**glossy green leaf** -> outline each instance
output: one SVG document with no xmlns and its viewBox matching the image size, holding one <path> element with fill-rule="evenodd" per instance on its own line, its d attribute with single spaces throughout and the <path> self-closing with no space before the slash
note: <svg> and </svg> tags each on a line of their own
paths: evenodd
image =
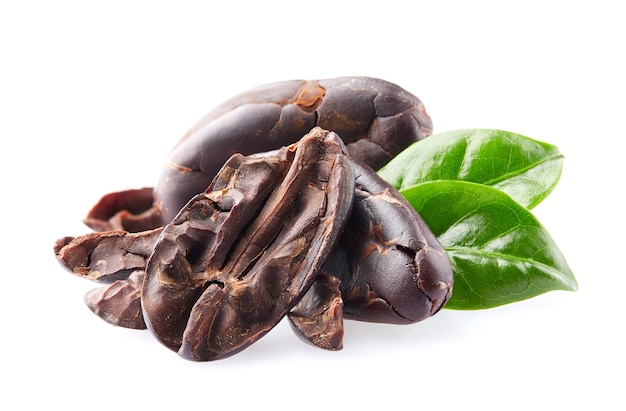
<svg viewBox="0 0 626 411">
<path fill-rule="evenodd" d="M 492 187 L 463 181 L 433 181 L 416 185 L 401 192 L 420 214 L 445 248 L 453 266 L 455 282 L 452 297 L 445 307 L 455 309 L 484 309 L 530 298 L 552 290 L 577 290 L 577 282 L 559 249 L 547 231 L 527 209 L 523 207 L 506 194 Z"/>
<path fill-rule="evenodd" d="M 477 129 L 452 131 L 435 135 L 415 143 L 398 155 L 377 173 L 399 190 L 403 190 L 420 183 L 435 180 L 463 180 L 492 186 L 505 192 L 522 205 L 530 209 L 539 203 L 553 190 L 561 175 L 563 156 L 556 146 L 534 140 L 518 134 L 499 130 Z"/>
</svg>

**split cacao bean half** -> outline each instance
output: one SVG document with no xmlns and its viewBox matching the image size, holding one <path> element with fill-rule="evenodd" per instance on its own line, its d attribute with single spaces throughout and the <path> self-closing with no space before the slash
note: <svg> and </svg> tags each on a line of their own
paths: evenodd
<svg viewBox="0 0 626 411">
<path fill-rule="evenodd" d="M 194 360 L 211 360 L 226 357 L 243 349 L 263 336 L 282 319 L 310 288 L 327 256 L 332 250 L 351 209 L 354 192 L 354 173 L 343 144 L 336 134 L 316 128 L 296 144 L 280 150 L 276 154 L 259 157 L 235 155 L 226 163 L 206 193 L 196 195 L 164 229 L 148 261 L 141 299 L 146 324 L 164 344 L 186 358 Z"/>
</svg>

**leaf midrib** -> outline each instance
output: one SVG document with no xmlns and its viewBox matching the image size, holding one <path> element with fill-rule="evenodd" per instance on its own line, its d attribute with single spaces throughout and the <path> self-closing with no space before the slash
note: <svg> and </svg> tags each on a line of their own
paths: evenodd
<svg viewBox="0 0 626 411">
<path fill-rule="evenodd" d="M 535 267 L 541 267 L 541 271 L 550 275 L 550 277 L 556 280 L 560 283 L 567 286 L 566 290 L 576 289 L 573 282 L 564 274 L 560 271 L 549 265 L 540 261 L 520 257 L 508 254 L 500 253 L 491 251 L 479 250 L 467 247 L 451 246 L 443 246 L 452 258 L 454 253 L 461 254 L 485 257 L 485 256 L 490 257 L 493 259 L 502 259 L 512 261 L 527 263 Z M 529 279 L 529 284 L 533 283 L 532 277 L 526 275 Z"/>
<path fill-rule="evenodd" d="M 553 161 L 565 158 L 562 154 L 560 155 L 555 155 L 551 157 L 543 159 L 542 161 L 535 162 L 523 168 L 517 169 L 512 172 L 506 173 L 497 178 L 482 182 L 481 184 L 492 186 L 497 184 L 503 181 L 522 175 L 526 172 L 533 169 L 540 165 Z"/>
</svg>

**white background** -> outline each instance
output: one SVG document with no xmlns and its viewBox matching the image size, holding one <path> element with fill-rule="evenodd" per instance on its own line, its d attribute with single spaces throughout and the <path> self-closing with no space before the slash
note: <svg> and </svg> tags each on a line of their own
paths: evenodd
<svg viewBox="0 0 626 411">
<path fill-rule="evenodd" d="M 568 409 L 624 409 L 624 304 L 625 282 L 623 214 L 625 114 L 624 13 L 612 1 L 525 2 L 403 2 L 398 1 L 228 2 L 228 6 L 208 6 L 209 2 L 58 1 L 0 2 L 0 126 L 2 153 L 0 347 L 0 408 L 5 409 L 208 409 L 365 409 Z M 211 363 L 189 363 L 160 345 L 149 333 L 112 327 L 94 316 L 84 305 L 81 296 L 95 285 L 65 272 L 55 261 L 51 246 L 58 237 L 87 233 L 80 220 L 101 195 L 116 190 L 153 185 L 171 147 L 193 123 L 221 101 L 251 87 L 280 80 L 365 75 L 394 81 L 423 100 L 438 132 L 462 128 L 502 128 L 557 145 L 566 157 L 561 181 L 554 192 L 533 212 L 557 241 L 579 282 L 579 292 L 557 292 L 492 310 L 464 312 L 446 310 L 421 323 L 404 327 L 346 322 L 343 352 L 330 353 L 304 345 L 284 322 L 249 349 L 228 359 Z"/>
</svg>

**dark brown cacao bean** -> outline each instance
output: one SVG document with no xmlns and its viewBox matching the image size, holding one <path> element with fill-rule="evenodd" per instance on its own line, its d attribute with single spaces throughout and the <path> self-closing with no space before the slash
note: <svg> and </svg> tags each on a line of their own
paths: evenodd
<svg viewBox="0 0 626 411">
<path fill-rule="evenodd" d="M 236 154 L 226 163 L 205 193 L 195 196 L 164 229 L 146 266 L 146 276 L 141 296 L 145 322 L 161 342 L 187 359 L 202 361 L 223 358 L 240 351 L 263 336 L 283 318 L 302 297 L 317 277 L 321 266 L 332 249 L 350 211 L 354 192 L 354 174 L 344 146 L 336 134 L 316 128 L 297 143 L 271 154 L 245 157 Z"/>
<path fill-rule="evenodd" d="M 87 305 L 95 314 L 113 325 L 136 329 L 145 329 L 140 300 L 145 268 L 147 261 L 162 230 L 159 228 L 138 233 L 130 233 L 118 230 L 87 234 L 79 237 L 65 237 L 55 243 L 54 250 L 58 261 L 63 267 L 79 276 L 108 285 L 87 292 L 84 298 Z"/>
<path fill-rule="evenodd" d="M 322 272 L 316 279 L 313 284 L 288 315 L 292 328 L 303 341 L 327 350 L 339 350 L 343 348 L 343 337 L 344 333 L 343 322 L 343 303 L 339 286 L 339 280 L 335 277 Z"/>
<path fill-rule="evenodd" d="M 77 237 L 65 237 L 57 241 L 54 245 L 54 251 L 58 262 L 67 270 L 81 277 L 102 283 L 110 283 L 128 278 L 131 273 L 138 270 L 143 271 L 162 228 L 135 233 L 118 230 L 92 233 Z"/>
<path fill-rule="evenodd" d="M 354 203 L 351 215 L 337 246 L 324 265 L 324 271 L 338 277 L 344 305 L 344 318 L 366 321 L 402 324 L 417 322 L 434 314 L 444 306 L 451 294 L 453 283 L 453 272 L 445 250 L 412 206 L 392 187 L 378 176 L 371 168 L 355 162 L 356 184 Z"/>
<path fill-rule="evenodd" d="M 118 229 L 133 231 L 152 229 L 170 222 L 182 207 L 197 193 L 204 191 L 220 168 L 232 154 L 239 153 L 246 155 L 274 150 L 295 142 L 315 126 L 336 132 L 343 140 L 352 158 L 363 162 L 377 170 L 410 144 L 432 134 L 432 122 L 422 103 L 417 97 L 394 84 L 380 79 L 365 77 L 343 77 L 331 79 L 306 81 L 296 80 L 270 84 L 258 87 L 231 98 L 215 108 L 189 130 L 173 149 L 153 194 L 145 189 L 122 191 L 105 196 L 89 213 L 85 222 L 92 228 L 99 231 Z"/>
<path fill-rule="evenodd" d="M 134 329 L 146 329 L 141 307 L 141 290 L 145 273 L 143 270 L 138 270 L 131 273 L 128 278 L 122 280 L 118 280 L 107 286 L 94 289 L 86 293 L 84 299 L 88 307 L 97 315 L 106 321 L 114 325 Z"/>
<path fill-rule="evenodd" d="M 351 157 L 364 162 L 377 170 L 410 144 L 432 134 L 432 123 L 419 99 L 396 85 L 383 80 L 365 77 L 344 77 L 315 81 L 295 80 L 265 85 L 243 93 L 223 103 L 198 122 L 175 147 L 170 155 L 168 164 L 156 188 L 155 194 L 165 222 L 169 221 L 192 196 L 205 189 L 226 159 L 234 153 L 250 154 L 272 150 L 295 142 L 315 126 L 336 132 L 346 144 Z"/>
<path fill-rule="evenodd" d="M 154 196 L 152 188 L 143 188 L 141 189 L 132 189 L 108 194 L 104 196 L 92 207 L 84 221 L 86 225 L 96 231 L 100 231 L 121 230 L 125 231 L 136 232 L 154 229 L 163 226 L 163 221 L 160 208 L 153 206 Z"/>
</svg>

